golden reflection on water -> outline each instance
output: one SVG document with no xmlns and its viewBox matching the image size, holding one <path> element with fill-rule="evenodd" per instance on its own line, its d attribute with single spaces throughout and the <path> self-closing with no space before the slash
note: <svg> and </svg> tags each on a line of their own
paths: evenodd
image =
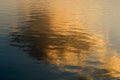
<svg viewBox="0 0 120 80">
<path fill-rule="evenodd" d="M 91 5 L 91 6 L 88 10 L 91 12 L 87 12 L 82 9 L 81 13 L 84 12 L 84 15 L 73 15 L 75 14 L 79 14 L 78 8 L 76 12 L 73 10 L 79 7 L 75 6 L 73 9 L 69 8 L 72 5 L 67 5 L 73 0 L 67 1 L 64 2 L 68 3 L 63 5 L 62 5 L 64 1 L 63 0 L 58 0 L 53 2 L 53 3 L 48 0 L 45 0 L 49 3 L 45 3 L 42 1 L 34 2 L 35 7 L 31 7 L 32 4 L 33 6 L 32 0 L 30 4 L 29 0 L 24 0 L 23 2 L 25 3 L 23 11 L 25 16 L 26 16 L 25 19 L 28 18 L 28 21 L 25 21 L 25 24 L 21 26 L 20 24 L 19 28 L 20 27 L 18 31 L 16 30 L 17 26 L 13 29 L 17 31 L 15 31 L 11 34 L 12 42 L 11 40 L 11 45 L 22 47 L 25 51 L 38 60 L 42 61 L 49 64 L 53 64 L 57 66 L 58 66 L 62 73 L 63 72 L 70 72 L 79 74 L 79 75 L 84 77 L 87 78 L 82 80 L 94 80 L 97 76 L 102 77 L 109 76 L 115 78 L 120 77 L 120 59 L 118 55 L 117 51 L 108 48 L 108 42 L 106 38 L 109 36 L 104 36 L 104 34 L 96 33 L 98 32 L 93 32 L 87 28 L 89 27 L 83 23 L 84 21 L 83 16 L 88 16 L 88 13 L 90 16 L 88 20 L 91 20 L 90 22 L 92 22 L 99 21 L 100 17 L 98 12 L 100 12 L 99 10 L 93 9 L 92 8 L 100 7 L 100 5 Z M 38 3 L 39 2 L 41 2 L 39 4 L 43 3 L 41 7 Z M 83 19 L 83 22 L 81 20 L 79 19 Z M 43 5 L 46 5 L 45 8 Z M 65 7 L 65 10 L 62 8 Z M 92 16 L 93 14 L 94 16 L 93 18 Z M 92 21 L 91 18 L 91 16 L 92 17 Z M 80 6 L 81 7 L 84 5 Z M 81 77 L 80 80 L 82 79 Z"/>
</svg>

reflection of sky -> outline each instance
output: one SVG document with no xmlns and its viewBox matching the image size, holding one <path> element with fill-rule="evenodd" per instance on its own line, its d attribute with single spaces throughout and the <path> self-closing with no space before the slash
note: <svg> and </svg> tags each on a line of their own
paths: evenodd
<svg viewBox="0 0 120 80">
<path fill-rule="evenodd" d="M 18 13 L 16 9 L 17 9 L 17 2 L 15 0 L 9 1 L 7 0 L 0 0 L 0 36 L 2 36 L 9 33 L 7 32 L 10 32 L 10 27 L 14 25 L 14 24 L 17 20 L 17 18 L 18 18 L 16 14 Z M 5 2 L 7 1 L 7 3 Z"/>
<path fill-rule="evenodd" d="M 120 26 L 119 28 L 120 22 L 119 24 L 120 18 L 119 19 L 120 15 L 120 10 L 119 12 L 120 8 L 120 4 L 119 6 L 120 2 L 119 0 L 114 1 L 110 0 L 112 1 L 106 0 L 105 0 L 101 3 L 103 4 L 102 10 L 103 16 L 102 14 L 104 21 L 103 19 L 103 23 L 102 26 L 107 27 L 109 30 L 109 40 L 112 45 L 113 45 L 112 48 L 114 48 L 115 50 L 115 48 L 120 51 L 119 48 L 120 48 L 119 45 L 120 35 L 119 34 L 119 30 Z"/>
</svg>

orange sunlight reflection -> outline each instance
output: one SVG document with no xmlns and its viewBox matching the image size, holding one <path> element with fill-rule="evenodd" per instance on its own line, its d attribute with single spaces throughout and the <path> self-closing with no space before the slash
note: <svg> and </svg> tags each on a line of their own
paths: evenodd
<svg viewBox="0 0 120 80">
<path fill-rule="evenodd" d="M 41 9 L 41 5 L 34 5 L 35 8 L 36 6 L 38 10 L 36 10 L 34 12 L 36 11 L 36 16 L 34 17 L 32 16 L 33 22 L 32 20 L 30 21 L 31 25 L 30 28 L 29 26 L 30 31 L 23 31 L 26 32 L 34 32 L 30 34 L 34 37 L 35 49 L 36 47 L 39 52 L 42 45 L 38 45 L 40 44 L 40 38 L 36 37 L 35 33 L 40 34 L 42 33 L 47 34 L 47 39 L 46 37 L 44 38 L 42 37 L 44 41 L 46 40 L 46 42 L 44 42 L 45 48 L 44 47 L 46 57 L 45 61 L 50 64 L 53 64 L 59 67 L 61 71 L 65 72 L 63 71 L 75 72 L 79 74 L 83 74 L 84 69 L 88 69 L 88 76 L 91 78 L 88 80 L 92 80 L 90 73 L 92 73 L 96 71 L 97 70 L 105 70 L 99 74 L 103 75 L 115 77 L 120 77 L 120 58 L 117 51 L 114 50 L 109 48 L 109 44 L 106 38 L 108 38 L 108 34 L 97 33 L 97 29 L 95 33 L 95 31 L 91 31 L 88 27 L 87 25 L 93 26 L 94 23 L 99 22 L 103 20 L 100 15 L 101 12 L 99 8 L 101 7 L 98 1 L 94 0 L 87 0 L 91 3 L 95 1 L 96 5 L 93 5 L 87 4 L 83 1 L 85 0 L 75 0 L 82 4 L 78 6 L 78 3 L 72 5 L 68 5 L 69 1 L 71 4 L 73 0 L 68 1 L 62 0 L 56 0 L 48 4 L 41 4 L 45 1 L 38 1 L 34 2 L 34 3 L 43 5 Z M 25 15 L 32 15 L 30 8 L 30 0 L 24 0 L 24 4 Z M 78 67 L 80 68 L 72 69 L 67 67 L 66 66 Z M 84 5 L 79 2 L 81 1 L 86 5 L 84 9 Z M 98 10 L 92 9 L 94 8 L 98 8 Z M 43 15 L 41 19 L 41 15 L 42 14 Z M 86 21 L 86 24 L 83 23 Z M 39 10 L 43 10 L 41 12 Z M 89 11 L 89 12 L 86 11 L 90 10 Z M 41 14 L 37 14 L 40 13 L 42 13 Z"/>
</svg>

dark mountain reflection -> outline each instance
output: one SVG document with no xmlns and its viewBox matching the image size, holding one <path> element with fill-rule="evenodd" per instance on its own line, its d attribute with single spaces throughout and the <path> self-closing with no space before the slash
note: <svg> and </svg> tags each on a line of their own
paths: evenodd
<svg viewBox="0 0 120 80">
<path fill-rule="evenodd" d="M 28 13 L 25 19 L 28 18 L 28 20 L 26 20 L 22 23 L 16 27 L 13 28 L 13 31 L 10 36 L 11 36 L 11 45 L 13 46 L 22 48 L 26 53 L 38 60 L 48 64 L 50 65 L 52 64 L 59 67 L 60 71 L 63 72 L 67 72 L 76 74 L 80 76 L 78 79 L 79 80 L 109 80 L 116 79 L 119 77 L 120 77 L 119 73 L 120 65 L 117 64 L 120 62 L 120 60 L 114 51 L 109 52 L 107 48 L 106 49 L 106 44 L 103 38 L 99 38 L 99 35 L 91 33 L 86 30 L 84 26 L 79 23 L 78 23 L 75 25 L 71 23 L 66 23 L 70 21 L 66 21 L 69 19 L 61 18 L 63 16 L 59 14 L 54 16 L 46 11 L 42 11 L 36 10 L 32 12 Z M 109 54 L 110 52 L 111 56 L 105 56 Z M 114 67 L 110 64 L 114 64 L 115 65 Z M 115 61 L 116 63 L 113 62 Z"/>
</svg>

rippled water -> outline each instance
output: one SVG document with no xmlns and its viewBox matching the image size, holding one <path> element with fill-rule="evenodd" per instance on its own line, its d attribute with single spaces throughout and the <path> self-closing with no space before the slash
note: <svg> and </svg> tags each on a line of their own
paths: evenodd
<svg viewBox="0 0 120 80">
<path fill-rule="evenodd" d="M 0 80 L 120 80 L 120 48 L 119 44 L 120 39 L 119 30 L 120 22 L 119 24 L 120 18 L 120 10 L 119 12 L 120 6 L 120 1 L 118 0 L 113 1 L 107 0 L 0 0 Z"/>
</svg>

